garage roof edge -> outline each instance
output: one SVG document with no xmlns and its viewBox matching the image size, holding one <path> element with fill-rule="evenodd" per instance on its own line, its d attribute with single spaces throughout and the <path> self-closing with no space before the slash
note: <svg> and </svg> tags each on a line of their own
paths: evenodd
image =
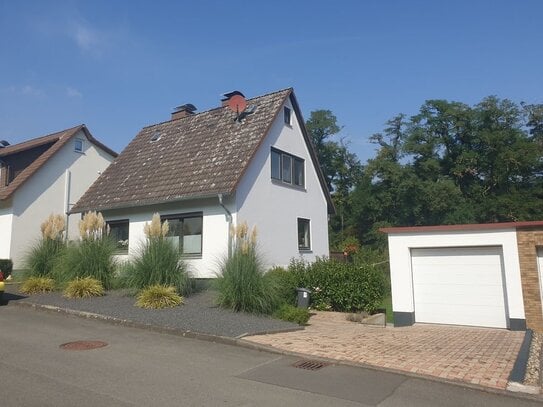
<svg viewBox="0 0 543 407">
<path fill-rule="evenodd" d="M 389 234 L 400 233 L 413 233 L 436 232 L 469 231 L 491 230 L 502 229 L 510 229 L 531 228 L 538 227 L 543 228 L 543 221 L 523 221 L 521 222 L 504 222 L 498 223 L 476 224 L 441 225 L 433 226 L 423 226 L 401 227 L 390 227 L 380 228 L 379 231 Z"/>
</svg>

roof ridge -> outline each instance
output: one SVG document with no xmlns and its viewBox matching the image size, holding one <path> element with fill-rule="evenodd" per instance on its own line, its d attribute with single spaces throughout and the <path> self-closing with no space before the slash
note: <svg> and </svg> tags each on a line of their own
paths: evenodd
<svg viewBox="0 0 543 407">
<path fill-rule="evenodd" d="M 218 106 L 213 108 L 212 108 L 191 114 L 191 115 L 174 119 L 166 120 L 161 122 L 143 126 L 141 130 L 150 128 L 168 123 L 185 119 L 190 117 L 194 117 L 205 113 L 209 113 L 218 110 L 223 109 L 227 106 Z M 283 92 L 287 91 L 291 91 L 293 90 L 292 86 L 287 88 L 284 88 L 279 90 L 256 96 L 245 100 L 248 102 L 260 98 L 266 97 Z"/>
<path fill-rule="evenodd" d="M 37 141 L 41 139 L 49 138 L 58 134 L 64 133 L 75 130 L 80 128 L 85 127 L 85 124 L 81 124 L 76 126 L 65 129 L 58 131 L 52 132 L 48 134 L 29 139 L 13 144 L 11 144 L 5 147 L 5 148 L 9 148 L 17 146 L 24 143 L 33 142 Z"/>
</svg>

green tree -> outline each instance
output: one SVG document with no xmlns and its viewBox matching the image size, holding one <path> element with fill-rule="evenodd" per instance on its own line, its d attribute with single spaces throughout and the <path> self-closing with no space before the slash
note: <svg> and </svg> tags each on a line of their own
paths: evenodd
<svg viewBox="0 0 543 407">
<path fill-rule="evenodd" d="M 408 119 L 400 114 L 388 122 L 384 132 L 375 135 L 370 139 L 380 146 L 376 156 L 368 161 L 363 174 L 352 194 L 352 215 L 348 221 L 357 231 L 362 243 L 382 244 L 376 229 L 378 225 L 395 225 L 400 226 L 529 220 L 543 217 L 543 117 L 543 105 L 518 105 L 508 100 L 490 96 L 474 106 L 442 100 L 429 100 L 421 107 L 418 114 Z"/>
<path fill-rule="evenodd" d="M 332 218 L 330 224 L 331 240 L 335 240 L 334 234 L 343 234 L 346 216 L 349 212 L 350 204 L 350 193 L 355 184 L 362 173 L 362 167 L 356 154 L 349 151 L 348 146 L 344 139 L 332 140 L 340 131 L 342 127 L 338 125 L 336 116 L 329 110 L 317 110 L 311 112 L 310 117 L 306 122 L 306 126 L 316 151 L 318 160 L 337 211 L 337 215 Z"/>
</svg>

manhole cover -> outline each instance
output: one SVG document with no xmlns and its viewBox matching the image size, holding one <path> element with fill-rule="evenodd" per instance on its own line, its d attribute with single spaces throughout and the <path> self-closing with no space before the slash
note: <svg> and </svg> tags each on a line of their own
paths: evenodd
<svg viewBox="0 0 543 407">
<path fill-rule="evenodd" d="M 314 360 L 299 360 L 292 365 L 293 367 L 313 371 L 321 369 L 329 365 L 330 364 L 325 362 Z"/>
<path fill-rule="evenodd" d="M 66 350 L 89 350 L 104 347 L 108 345 L 106 342 L 100 341 L 73 341 L 75 342 L 70 342 L 60 345 L 60 348 Z"/>
</svg>

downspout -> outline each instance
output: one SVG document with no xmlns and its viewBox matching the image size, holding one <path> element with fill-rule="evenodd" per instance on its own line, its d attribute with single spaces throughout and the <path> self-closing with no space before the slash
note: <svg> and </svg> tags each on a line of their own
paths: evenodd
<svg viewBox="0 0 543 407">
<path fill-rule="evenodd" d="M 228 258 L 230 258 L 232 253 L 232 238 L 231 234 L 232 218 L 233 220 L 232 214 L 224 204 L 223 201 L 223 194 L 218 194 L 219 205 L 222 207 L 225 212 L 226 218 L 228 225 Z"/>
<path fill-rule="evenodd" d="M 65 218 L 66 220 L 65 241 L 68 241 L 69 219 L 70 194 L 71 180 L 71 174 L 70 170 L 66 169 L 65 174 L 65 183 L 64 200 Z"/>
</svg>

